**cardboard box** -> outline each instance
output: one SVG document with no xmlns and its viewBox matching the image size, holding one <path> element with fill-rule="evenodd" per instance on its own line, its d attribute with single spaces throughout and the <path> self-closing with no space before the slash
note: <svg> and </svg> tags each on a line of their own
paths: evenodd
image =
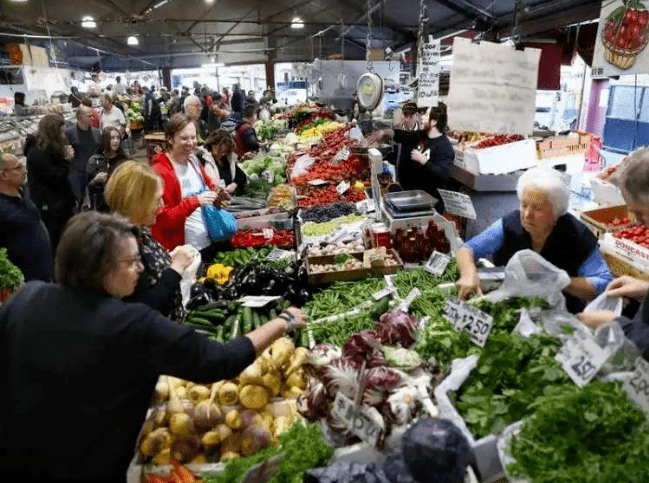
<svg viewBox="0 0 649 483">
<path fill-rule="evenodd" d="M 625 204 L 621 205 L 581 212 L 580 217 L 581 221 L 585 224 L 596 237 L 601 238 L 603 237 L 605 233 L 609 233 L 631 226 L 631 222 L 627 224 L 618 226 L 610 226 L 609 223 L 615 219 L 621 219 L 629 215 Z"/>
<path fill-rule="evenodd" d="M 499 146 L 481 149 L 465 148 L 463 157 L 464 169 L 477 174 L 504 174 L 532 167 L 537 164 L 537 150 L 536 142 L 532 139 L 527 139 L 515 142 Z"/>
<path fill-rule="evenodd" d="M 591 176 L 590 183 L 594 198 L 596 202 L 602 205 L 621 205 L 626 203 L 619 188 L 611 183 L 603 180 L 596 176 Z"/>
<path fill-rule="evenodd" d="M 649 250 L 638 244 L 626 239 L 621 239 L 613 237 L 612 233 L 606 233 L 600 243 L 600 251 L 615 255 L 635 269 L 641 272 L 649 273 Z"/>
</svg>

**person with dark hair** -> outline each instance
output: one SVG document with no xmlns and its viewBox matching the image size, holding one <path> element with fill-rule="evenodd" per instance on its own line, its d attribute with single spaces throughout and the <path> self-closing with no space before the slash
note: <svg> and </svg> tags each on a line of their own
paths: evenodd
<svg viewBox="0 0 649 483">
<path fill-rule="evenodd" d="M 25 104 L 25 93 L 21 92 L 14 92 L 14 113 L 18 116 L 23 116 L 27 115 L 27 107 Z"/>
<path fill-rule="evenodd" d="M 221 186 L 231 195 L 235 195 L 239 196 L 243 194 L 243 190 L 247 182 L 246 175 L 237 164 L 238 159 L 235 150 L 235 144 L 231 134 L 224 130 L 216 130 L 205 141 L 204 148 L 206 156 L 205 168 L 207 173 Z"/>
<path fill-rule="evenodd" d="M 207 121 L 207 130 L 210 135 L 215 131 L 221 127 L 221 121 L 227 117 L 229 113 L 227 109 L 223 107 L 222 97 L 219 93 L 214 93 L 213 98 L 212 104 L 209 109 Z"/>
<path fill-rule="evenodd" d="M 70 95 L 68 97 L 68 101 L 71 105 L 72 108 L 78 108 L 81 104 L 82 97 L 78 90 L 77 86 L 72 86 Z"/>
<path fill-rule="evenodd" d="M 91 112 L 91 127 L 99 129 L 101 125 L 101 117 L 97 109 L 93 108 L 91 100 L 87 97 L 83 97 L 81 100 L 81 105 L 90 108 Z"/>
<path fill-rule="evenodd" d="M 116 87 L 114 89 L 117 94 L 121 96 L 125 96 L 126 94 L 126 87 L 125 85 L 121 83 L 121 78 L 120 76 L 116 76 L 115 80 L 116 82 L 114 87 Z"/>
<path fill-rule="evenodd" d="M 117 127 L 119 130 L 122 137 L 126 132 L 126 120 L 124 114 L 120 109 L 116 108 L 113 104 L 112 98 L 110 94 L 102 94 L 101 99 L 102 110 L 101 117 L 101 125 L 102 129 L 109 127 Z"/>
<path fill-rule="evenodd" d="M 240 88 L 239 84 L 234 84 L 230 102 L 232 112 L 242 117 L 244 113 L 245 101 L 245 95 Z"/>
<path fill-rule="evenodd" d="M 41 118 L 35 136 L 29 136 L 24 147 L 24 153 L 27 158 L 29 196 L 35 204 L 48 231 L 53 251 L 58 244 L 63 228 L 68 220 L 72 216 L 75 205 L 75 198 L 69 182 L 70 163 L 73 161 L 74 153 L 65 133 L 65 119 L 59 114 L 49 114 Z"/>
<path fill-rule="evenodd" d="M 171 251 L 178 245 L 190 244 L 200 251 L 204 260 L 213 260 L 213 245 L 208 233 L 201 207 L 215 204 L 222 208 L 228 205 L 230 197 L 226 191 L 217 186 L 207 174 L 203 166 L 196 157 L 197 135 L 195 125 L 189 117 L 183 114 L 175 114 L 166 125 L 165 132 L 167 150 L 156 155 L 152 161 L 152 167 L 161 176 L 164 185 L 163 204 L 152 227 L 152 235 L 166 248 Z"/>
<path fill-rule="evenodd" d="M 260 327 L 225 344 L 212 341 L 189 327 L 178 325 L 144 304 L 125 302 L 137 286 L 143 267 L 137 240 L 138 228 L 119 216 L 87 212 L 75 216 L 67 226 L 56 254 L 55 263 L 56 284 L 29 282 L 0 307 L 0 410 L 6 416 L 0 428 L 0 467 L 12 474 L 22 474 L 27 481 L 71 481 L 101 483 L 124 482 L 139 432 L 145 419 L 158 378 L 164 374 L 205 384 L 236 377 L 279 337 L 306 326 L 304 311 L 292 307 Z M 47 435 L 55 436 L 55 445 Z"/>
<path fill-rule="evenodd" d="M 87 169 L 85 174 L 88 186 L 88 193 L 91 209 L 102 212 L 108 212 L 109 208 L 104 199 L 104 189 L 111 175 L 114 171 L 127 157 L 121 145 L 121 135 L 119 129 L 115 127 L 108 127 L 103 129 L 101 137 L 101 145 L 98 153 L 92 156 L 88 162 Z"/>
<path fill-rule="evenodd" d="M 447 118 L 446 105 L 440 101 L 437 107 L 431 107 L 422 118 L 423 129 L 412 131 L 408 131 L 397 129 L 390 129 L 378 131 L 369 136 L 370 140 L 378 142 L 387 137 L 392 137 L 395 142 L 402 144 L 402 154 L 396 165 L 397 180 L 404 190 L 422 189 L 438 200 L 435 209 L 442 215 L 444 211 L 444 203 L 437 189 L 446 189 L 450 176 L 450 169 L 453 164 L 455 155 L 454 150 L 446 135 L 447 125 Z"/>
<path fill-rule="evenodd" d="M 23 187 L 27 174 L 25 159 L 20 159 L 13 154 L 5 153 L 0 158 L 0 227 L 0 247 L 6 247 L 9 260 L 15 264 L 23 273 L 25 281 L 38 280 L 51 281 L 53 273 L 53 258 L 48 233 L 33 202 L 24 194 Z"/>
<path fill-rule="evenodd" d="M 253 125 L 257 120 L 257 110 L 255 106 L 249 106 L 245 108 L 242 121 L 237 125 L 235 133 L 234 140 L 236 147 L 236 151 L 239 158 L 243 158 L 247 153 L 251 153 L 248 157 L 259 151 L 260 145 Z"/>
<path fill-rule="evenodd" d="M 85 106 L 80 106 L 76 113 L 76 124 L 66 127 L 66 134 L 74 151 L 74 158 L 70 168 L 70 181 L 71 187 L 76 199 L 78 208 L 82 206 L 86 193 L 86 169 L 90 158 L 97 153 L 100 145 L 100 132 L 91 126 L 92 120 L 92 109 Z"/>
</svg>

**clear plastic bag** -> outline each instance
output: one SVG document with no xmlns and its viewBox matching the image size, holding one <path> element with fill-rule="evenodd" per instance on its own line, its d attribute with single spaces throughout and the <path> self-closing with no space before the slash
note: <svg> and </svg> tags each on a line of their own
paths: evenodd
<svg viewBox="0 0 649 483">
<path fill-rule="evenodd" d="M 623 307 L 623 299 L 620 297 L 611 297 L 604 291 L 597 297 L 592 301 L 585 307 L 584 312 L 606 311 L 610 311 L 614 312 L 616 316 L 621 315 Z"/>
<path fill-rule="evenodd" d="M 194 259 L 192 263 L 186 268 L 182 275 L 180 285 L 182 300 L 183 305 L 186 305 L 190 298 L 191 287 L 195 280 L 197 272 L 202 260 L 200 252 L 194 247 L 189 246 L 194 252 Z"/>
<path fill-rule="evenodd" d="M 565 298 L 561 291 L 570 284 L 570 278 L 566 271 L 558 268 L 534 251 L 527 249 L 515 253 L 505 267 L 505 279 L 501 287 L 487 295 L 486 299 L 492 302 L 496 302 L 516 296 L 535 296 L 544 298 L 552 308 L 565 310 Z"/>
</svg>

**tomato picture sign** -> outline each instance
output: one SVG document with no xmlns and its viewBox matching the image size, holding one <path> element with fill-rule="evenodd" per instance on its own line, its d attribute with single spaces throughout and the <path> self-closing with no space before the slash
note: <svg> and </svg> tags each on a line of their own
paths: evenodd
<svg viewBox="0 0 649 483">
<path fill-rule="evenodd" d="M 647 46 L 649 39 L 649 12 L 641 0 L 603 0 L 593 62 L 592 75 L 597 76 L 609 76 L 623 74 L 649 73 L 649 50 Z"/>
</svg>

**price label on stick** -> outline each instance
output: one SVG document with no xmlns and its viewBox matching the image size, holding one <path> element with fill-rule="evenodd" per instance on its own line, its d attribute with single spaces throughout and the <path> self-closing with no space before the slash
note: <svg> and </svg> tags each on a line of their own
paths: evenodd
<svg viewBox="0 0 649 483">
<path fill-rule="evenodd" d="M 349 146 L 345 146 L 339 150 L 332 160 L 334 164 L 336 164 L 347 160 L 349 157 L 351 153 Z"/>
<path fill-rule="evenodd" d="M 424 267 L 425 270 L 432 275 L 438 277 L 442 275 L 446 269 L 450 261 L 450 257 L 440 252 L 434 251 L 430 258 Z"/>
<path fill-rule="evenodd" d="M 493 318 L 489 315 L 470 304 L 451 297 L 447 302 L 444 312 L 444 317 L 455 326 L 457 330 L 463 330 L 467 332 L 472 342 L 483 348 L 493 326 Z"/>
<path fill-rule="evenodd" d="M 339 195 L 343 195 L 350 187 L 351 186 L 349 182 L 345 181 L 342 181 L 336 188 L 337 191 Z"/>
<path fill-rule="evenodd" d="M 629 398 L 633 401 L 649 416 L 649 363 L 640 356 L 636 361 L 636 368 L 631 378 L 623 382 L 623 387 L 629 396 Z"/>
<path fill-rule="evenodd" d="M 374 447 L 375 447 L 383 430 L 379 424 L 374 419 L 361 409 L 355 407 L 352 401 L 339 391 L 336 394 L 332 409 L 332 413 L 343 421 L 350 431 L 364 441 Z"/>
<path fill-rule="evenodd" d="M 420 293 L 419 289 L 415 287 L 410 292 L 404 300 L 398 305 L 397 309 L 402 311 L 404 312 L 408 312 L 410 305 L 415 298 L 420 295 Z"/>
<path fill-rule="evenodd" d="M 596 342 L 581 331 L 577 331 L 564 345 L 554 358 L 561 363 L 564 370 L 573 381 L 580 387 L 585 385 L 593 379 L 599 370 L 610 356 L 609 351 L 601 348 Z"/>
<path fill-rule="evenodd" d="M 372 293 L 372 298 L 378 301 L 379 300 L 383 298 L 392 294 L 395 290 L 396 289 L 392 288 L 387 287 L 373 294 Z"/>
</svg>

